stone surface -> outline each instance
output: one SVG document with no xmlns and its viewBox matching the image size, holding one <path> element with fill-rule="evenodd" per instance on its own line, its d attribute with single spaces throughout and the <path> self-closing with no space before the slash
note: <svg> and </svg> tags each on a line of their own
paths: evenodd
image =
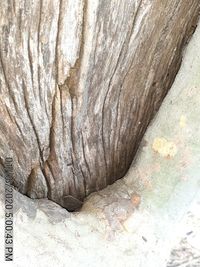
<svg viewBox="0 0 200 267">
<path fill-rule="evenodd" d="M 0 71 L 0 157 L 1 169 L 5 157 L 12 156 L 15 162 L 15 185 L 19 191 L 33 198 L 47 197 L 65 207 L 65 197 L 70 195 L 81 200 L 90 193 L 105 187 L 124 175 L 131 163 L 143 134 L 150 120 L 158 108 L 174 79 L 180 64 L 182 48 L 195 27 L 199 10 L 199 0 L 170 0 L 166 1 L 154 0 L 127 1 L 87 0 L 49 0 L 20 0 L 16 1 L 0 0 L 0 34 L 1 38 Z"/>
<path fill-rule="evenodd" d="M 199 248 L 200 238 L 200 152 L 200 127 L 199 123 L 200 105 L 200 58 L 199 54 L 200 48 L 200 27 L 199 25 L 188 47 L 180 70 L 172 87 L 154 120 L 148 129 L 141 143 L 140 148 L 129 172 L 124 179 L 119 180 L 112 185 L 101 191 L 91 194 L 86 201 L 80 212 L 70 213 L 49 200 L 32 200 L 15 191 L 14 238 L 14 266 L 18 267 L 33 266 L 55 266 L 112 267 L 153 267 L 174 267 L 174 263 L 182 267 L 188 266 L 195 267 L 200 254 Z M 4 219 L 3 200 L 3 181 L 0 179 L 0 240 L 3 240 Z M 3 260 L 3 242 L 0 242 L 0 265 L 5 266 Z M 178 260 L 176 255 L 180 255 Z M 172 249 L 173 253 L 169 256 Z"/>
</svg>

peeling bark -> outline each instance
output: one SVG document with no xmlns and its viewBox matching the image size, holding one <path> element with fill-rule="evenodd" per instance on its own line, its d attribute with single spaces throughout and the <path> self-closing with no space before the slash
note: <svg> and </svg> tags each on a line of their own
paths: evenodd
<svg viewBox="0 0 200 267">
<path fill-rule="evenodd" d="M 14 184 L 20 192 L 34 198 L 47 197 L 65 207 L 69 195 L 82 201 L 90 193 L 103 188 L 124 176 L 130 165 L 137 150 L 140 141 L 150 121 L 158 109 L 173 81 L 179 68 L 183 47 L 195 28 L 200 8 L 198 0 L 171 0 L 167 1 L 131 0 L 122 1 L 90 0 L 57 0 L 53 1 L 42 0 L 38 1 L 22 0 L 14 1 L 2 0 L 0 4 L 1 43 L 0 58 L 0 163 L 7 155 L 12 155 L 15 160 L 15 179 Z"/>
</svg>

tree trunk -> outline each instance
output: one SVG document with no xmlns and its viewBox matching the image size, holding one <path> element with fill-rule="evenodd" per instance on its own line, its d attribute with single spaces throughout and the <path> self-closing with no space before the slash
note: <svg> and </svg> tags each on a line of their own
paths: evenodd
<svg viewBox="0 0 200 267">
<path fill-rule="evenodd" d="M 0 7 L 1 38 L 0 65 L 0 149 L 1 167 L 6 156 L 12 156 L 15 161 L 14 184 L 20 192 L 34 198 L 48 198 L 71 210 L 75 208 L 83 198 L 92 192 L 103 188 L 124 176 L 130 165 L 137 150 L 140 141 L 150 121 L 162 102 L 175 77 L 181 62 L 181 54 L 185 43 L 195 28 L 199 12 L 199 0 L 137 0 L 67 0 L 1 0 Z"/>
</svg>

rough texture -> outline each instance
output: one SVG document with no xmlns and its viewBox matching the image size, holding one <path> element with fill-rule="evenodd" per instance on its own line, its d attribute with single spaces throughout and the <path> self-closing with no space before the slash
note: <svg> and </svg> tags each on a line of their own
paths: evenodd
<svg viewBox="0 0 200 267">
<path fill-rule="evenodd" d="M 160 105 L 176 74 L 180 64 L 183 45 L 195 27 L 199 8 L 199 0 L 171 0 L 167 1 L 153 0 L 128 1 L 86 0 L 54 0 L 19 0 L 15 1 L 1 0 L 0 5 L 0 32 L 1 40 L 0 65 L 0 150 L 1 166 L 6 155 L 13 156 L 15 163 L 15 185 L 22 193 L 34 198 L 47 197 L 64 206 L 64 196 L 71 195 L 81 200 L 91 192 L 105 187 L 123 176 L 126 172 L 137 149 L 140 140 L 150 120 Z"/>
<path fill-rule="evenodd" d="M 199 267 L 200 247 L 200 128 L 199 120 L 200 108 L 200 27 L 199 25 L 186 51 L 181 69 L 176 78 L 175 82 L 152 123 L 145 134 L 135 160 L 125 178 L 119 180 L 102 191 L 91 194 L 85 202 L 80 212 L 70 213 L 48 199 L 33 200 L 17 192 L 14 193 L 14 262 L 10 266 L 21 267 L 52 267 L 56 266 L 63 267 L 123 267 Z M 0 266 L 8 267 L 8 263 L 4 263 L 4 193 L 3 182 L 0 178 Z M 170 257 L 171 248 L 174 248 Z M 173 148 L 171 153 L 169 146 Z M 183 239 L 181 244 L 177 245 Z"/>
</svg>

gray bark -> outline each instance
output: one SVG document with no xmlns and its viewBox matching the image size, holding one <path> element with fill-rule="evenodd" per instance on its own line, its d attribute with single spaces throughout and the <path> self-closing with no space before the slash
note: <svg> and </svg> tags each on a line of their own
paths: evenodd
<svg viewBox="0 0 200 267">
<path fill-rule="evenodd" d="M 81 200 L 90 193 L 103 188 L 124 176 L 130 165 L 137 150 L 140 141 L 150 121 L 158 109 L 173 81 L 179 68 L 184 45 L 195 28 L 200 8 L 198 0 L 142 0 L 138 1 L 130 0 L 123 1 L 89 0 L 18 0 L 12 1 L 2 0 L 0 4 L 0 31 L 1 35 L 0 54 L 0 151 L 1 166 L 6 156 L 11 155 L 15 161 L 15 169 L 14 184 L 20 192 L 34 198 L 48 198 L 67 208 L 67 201 L 74 198 Z"/>
</svg>

